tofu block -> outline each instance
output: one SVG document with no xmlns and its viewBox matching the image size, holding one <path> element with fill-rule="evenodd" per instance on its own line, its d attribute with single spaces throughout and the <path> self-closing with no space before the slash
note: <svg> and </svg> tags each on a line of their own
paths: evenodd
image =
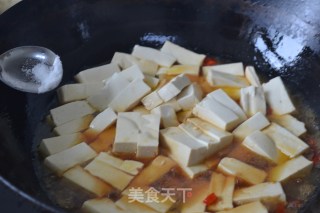
<svg viewBox="0 0 320 213">
<path fill-rule="evenodd" d="M 160 51 L 173 56 L 177 59 L 178 63 L 185 65 L 188 65 L 201 66 L 206 56 L 203 54 L 199 54 L 182 47 L 169 41 L 166 41 L 162 47 Z"/>
<path fill-rule="evenodd" d="M 160 68 L 158 72 L 157 71 L 157 75 L 165 74 L 168 75 L 173 75 L 186 74 L 198 76 L 200 71 L 200 67 L 199 66 L 189 65 L 173 65 L 173 66 L 169 68 L 165 67 Z"/>
<path fill-rule="evenodd" d="M 201 101 L 203 94 L 203 93 L 200 86 L 198 84 L 194 83 L 192 83 L 192 84 L 183 89 L 181 93 L 177 96 L 177 101 L 183 110 L 189 110 L 193 109 L 194 106 Z"/>
<path fill-rule="evenodd" d="M 279 125 L 275 123 L 271 123 L 271 125 L 263 131 L 264 133 L 274 141 L 278 149 L 286 155 L 291 158 L 295 157 L 299 155 L 308 149 L 309 147 L 306 143 L 296 136 L 284 128 Z"/>
<path fill-rule="evenodd" d="M 266 115 L 266 102 L 263 89 L 262 87 L 258 87 L 250 86 L 251 87 L 241 88 L 240 93 L 241 94 L 240 99 L 240 104 L 242 108 L 248 117 L 250 117 L 254 115 L 258 112 L 260 112 L 264 115 Z"/>
<path fill-rule="evenodd" d="M 181 111 L 176 113 L 178 121 L 181 123 L 185 122 L 188 118 L 192 117 L 192 110 L 187 110 L 189 111 Z"/>
<path fill-rule="evenodd" d="M 192 191 L 192 196 L 188 197 L 187 195 L 185 202 L 182 202 L 181 211 L 181 213 L 200 213 L 207 212 L 206 209 L 206 204 L 202 201 L 208 196 L 209 192 L 209 184 L 208 182 L 204 182 L 206 183 L 197 184 L 197 189 Z"/>
<path fill-rule="evenodd" d="M 224 174 L 218 174 L 220 173 L 213 172 L 211 176 L 210 184 L 209 189 L 209 193 L 214 193 L 218 198 L 219 196 L 219 201 L 216 203 L 208 206 L 207 208 L 208 210 L 216 212 L 217 211 L 228 210 L 233 208 L 233 196 L 235 185 L 235 177 L 227 176 L 222 175 Z"/>
<path fill-rule="evenodd" d="M 174 78 L 169 82 L 162 87 L 157 91 L 161 99 L 165 102 L 169 101 L 171 99 L 176 96 L 187 86 L 191 84 L 190 80 L 189 79 L 186 75 L 182 74 L 180 74 Z"/>
<path fill-rule="evenodd" d="M 129 82 L 133 82 L 131 81 L 138 79 L 142 79 L 142 81 L 145 77 L 145 76 L 141 70 L 138 65 L 133 65 L 123 70 L 119 73 L 122 77 L 126 78 Z"/>
<path fill-rule="evenodd" d="M 208 170 L 209 168 L 204 164 L 197 164 L 199 165 L 190 166 L 186 166 L 180 165 L 180 167 L 187 176 L 192 179 L 196 177 L 202 173 Z"/>
<path fill-rule="evenodd" d="M 81 117 L 94 113 L 96 111 L 85 101 L 75 101 L 55 108 L 50 110 L 50 113 L 52 118 L 55 125 L 58 126 L 60 125 Z"/>
<path fill-rule="evenodd" d="M 156 213 L 159 211 L 156 211 L 149 207 L 145 205 L 147 203 L 141 203 L 136 201 L 132 202 L 132 199 L 129 199 L 129 197 L 125 195 L 120 198 L 120 199 L 115 202 L 115 205 L 119 208 L 123 209 L 125 211 L 123 212 L 138 213 Z"/>
<path fill-rule="evenodd" d="M 136 156 L 139 158 L 148 158 L 155 157 L 158 155 L 159 139 L 160 118 L 160 116 L 158 115 L 150 114 L 148 115 L 142 115 L 142 127 L 140 132 L 139 139 L 137 146 L 137 151 Z"/>
<path fill-rule="evenodd" d="M 94 199 L 88 200 L 84 202 L 82 208 L 81 207 L 81 212 L 86 213 L 104 213 L 108 212 L 117 213 L 125 213 L 125 211 L 116 206 L 114 202 L 111 200 L 107 198 L 103 198 L 101 199 Z"/>
<path fill-rule="evenodd" d="M 257 184 L 262 183 L 266 179 L 267 173 L 264 171 L 256 168 L 250 165 L 238 160 L 233 158 L 225 157 L 220 162 L 218 166 L 218 170 L 225 174 L 235 176 L 248 183 L 249 184 Z"/>
<path fill-rule="evenodd" d="M 44 163 L 47 167 L 55 172 L 59 175 L 60 175 L 67 170 L 75 166 L 94 158 L 97 154 L 94 150 L 84 142 L 81 143 L 76 145 L 72 147 L 55 154 L 51 155 L 46 158 L 45 157 Z"/>
<path fill-rule="evenodd" d="M 75 166 L 69 170 L 64 173 L 63 176 L 65 178 L 77 185 L 96 195 L 100 197 L 112 191 L 112 187 L 107 184 L 99 179 L 93 176 L 87 172 L 81 167 L 79 166 Z"/>
<path fill-rule="evenodd" d="M 117 114 L 110 108 L 108 108 L 98 114 L 91 122 L 89 126 L 91 127 L 89 128 L 98 133 L 100 133 L 107 128 L 114 124 L 117 118 Z"/>
<path fill-rule="evenodd" d="M 147 74 L 145 74 L 144 77 L 144 81 L 150 88 L 155 89 L 159 83 L 160 81 L 160 79 L 149 75 Z"/>
<path fill-rule="evenodd" d="M 273 122 L 278 124 L 288 130 L 296 136 L 298 137 L 306 133 L 306 131 L 305 124 L 289 114 L 285 114 L 285 115 L 278 116 L 276 115 L 272 115 L 268 116 L 268 119 Z"/>
<path fill-rule="evenodd" d="M 246 137 L 254 132 L 254 131 L 261 130 L 268 126 L 270 123 L 266 117 L 260 112 L 257 113 L 241 124 L 232 132 L 234 136 L 237 141 L 243 141 Z"/>
<path fill-rule="evenodd" d="M 138 161 L 128 160 L 123 160 L 119 158 L 117 158 L 107 153 L 103 152 L 101 152 L 96 158 L 95 160 L 100 161 L 104 163 L 108 164 L 113 167 L 127 173 L 131 175 L 137 175 L 144 165 L 144 164 Z"/>
<path fill-rule="evenodd" d="M 140 79 L 135 79 L 137 80 L 134 80 L 125 88 L 113 99 L 109 105 L 112 109 L 118 112 L 123 112 L 131 109 L 137 105 L 138 105 L 141 99 L 151 91 L 151 89 L 144 81 Z"/>
<path fill-rule="evenodd" d="M 82 83 L 91 83 L 100 82 L 110 77 L 115 73 L 120 72 L 120 71 L 119 67 L 115 64 L 111 63 L 112 64 L 107 64 L 102 66 L 96 67 L 79 72 L 75 77 L 76 81 Z"/>
<path fill-rule="evenodd" d="M 207 150 L 206 146 L 202 144 L 195 140 L 178 127 L 170 127 L 160 131 L 162 138 L 161 142 L 165 148 L 169 151 L 169 155 L 182 165 L 187 166 L 192 166 L 197 164 L 204 160 L 207 155 Z"/>
<path fill-rule="evenodd" d="M 72 134 L 62 135 L 60 136 L 48 138 L 43 139 L 40 144 L 39 149 L 42 155 L 43 154 L 45 156 L 53 155 L 54 154 L 64 150 L 71 147 L 84 141 L 84 136 L 80 133 L 74 133 Z"/>
<path fill-rule="evenodd" d="M 242 121 L 246 120 L 247 118 L 246 114 L 244 112 L 238 104 L 225 93 L 222 89 L 218 89 L 208 94 L 207 97 L 214 99 L 218 102 L 234 112 L 241 120 Z"/>
<path fill-rule="evenodd" d="M 114 73 L 105 83 L 105 85 L 100 92 L 94 95 L 90 96 L 87 100 L 90 104 L 92 106 L 100 111 L 102 111 L 109 107 L 109 105 L 113 99 L 115 99 L 120 93 L 120 92 L 130 84 L 130 81 L 123 76 L 118 73 Z"/>
<path fill-rule="evenodd" d="M 161 105 L 151 110 L 151 113 L 157 115 L 159 115 L 161 119 L 161 126 L 164 128 L 172 127 L 180 125 L 177 119 L 176 113 L 173 107 L 169 105 Z"/>
<path fill-rule="evenodd" d="M 209 70 L 205 76 L 206 77 L 206 81 L 212 86 L 216 86 L 223 87 L 221 86 L 228 87 L 234 87 L 239 88 L 246 87 L 250 85 L 246 78 L 245 78 L 241 76 L 234 75 L 220 72 L 211 70 Z"/>
<path fill-rule="evenodd" d="M 279 203 L 285 203 L 286 201 L 286 196 L 280 183 L 265 182 L 265 183 L 258 184 L 253 186 L 242 188 L 239 189 L 234 192 L 233 201 L 235 204 L 240 205 L 257 201 L 259 201 L 265 204 L 267 204 L 267 206 L 273 206 Z"/>
<path fill-rule="evenodd" d="M 67 103 L 80 100 L 83 100 L 96 93 L 97 93 L 103 88 L 104 84 L 101 82 L 97 82 L 95 83 L 86 83 L 68 84 L 60 87 L 57 91 L 59 102 L 64 104 Z"/>
<path fill-rule="evenodd" d="M 93 119 L 93 115 L 90 114 L 83 117 L 79 118 L 78 118 L 63 124 L 56 127 L 55 127 L 53 131 L 58 135 L 63 135 L 75 133 L 80 132 L 88 128 L 90 124 Z"/>
<path fill-rule="evenodd" d="M 274 163 L 278 163 L 279 156 L 277 148 L 274 142 L 265 134 L 258 130 L 257 130 L 245 138 L 242 144 L 244 146 L 256 154 L 261 156 L 270 161 Z"/>
<path fill-rule="evenodd" d="M 245 70 L 245 76 L 250 84 L 253 86 L 258 87 L 262 86 L 261 85 L 259 78 L 256 72 L 254 67 L 252 66 L 247 66 Z"/>
<path fill-rule="evenodd" d="M 138 65 L 140 69 L 141 69 L 144 74 L 152 76 L 155 76 L 158 70 L 158 64 L 153 61 L 144 59 L 140 59 Z"/>
<path fill-rule="evenodd" d="M 261 202 L 257 201 L 258 202 L 254 202 L 243 205 L 230 210 L 222 211 L 218 213 L 247 213 L 251 212 L 260 213 L 268 213 L 268 211 L 267 209 Z"/>
<path fill-rule="evenodd" d="M 273 114 L 282 115 L 290 113 L 295 111 L 295 107 L 292 102 L 286 89 L 281 77 L 277 77 L 272 79 L 268 82 L 263 84 L 263 88 L 265 93 L 265 97 L 267 102 L 271 108 Z"/>
<path fill-rule="evenodd" d="M 143 114 L 141 115 L 146 115 L 151 113 L 149 109 L 148 111 L 143 105 L 139 105 L 135 107 L 132 109 L 132 112 L 137 112 Z"/>
<path fill-rule="evenodd" d="M 297 157 L 292 159 L 284 163 L 273 168 L 270 172 L 268 178 L 269 181 L 278 182 L 284 182 L 292 178 L 298 178 L 303 177 L 309 174 L 313 166 L 313 162 L 308 160 L 304 157 L 303 156 L 299 156 Z"/>
<path fill-rule="evenodd" d="M 175 97 L 171 99 L 170 100 L 159 105 L 160 106 L 168 105 L 174 109 L 176 113 L 177 112 L 178 112 L 182 109 L 179 104 L 176 98 Z"/>
<path fill-rule="evenodd" d="M 205 77 L 207 73 L 211 71 L 219 72 L 232 75 L 239 76 L 244 76 L 244 69 L 243 64 L 242 62 L 238 62 L 236 63 L 222 64 L 210 66 L 205 66 L 204 65 L 203 70 Z"/>
<path fill-rule="evenodd" d="M 142 99 L 141 101 L 143 105 L 144 105 L 147 110 L 151 110 L 158 106 L 164 102 L 159 95 L 157 91 L 154 91 L 150 93 L 143 98 Z"/>
<path fill-rule="evenodd" d="M 96 159 L 95 159 L 87 165 L 84 169 L 94 176 L 95 176 L 106 182 L 111 185 L 117 189 L 121 191 L 124 190 L 134 177 L 122 171 L 115 168 L 109 164 L 103 161 Z"/>
<path fill-rule="evenodd" d="M 236 126 L 242 122 L 241 118 L 235 113 L 224 105 L 212 98 L 206 97 L 199 103 L 193 108 L 193 114 L 198 117 L 224 130 L 231 130 L 235 128 Z"/>
<path fill-rule="evenodd" d="M 158 64 L 159 65 L 167 67 L 171 67 L 176 60 L 176 58 L 171 55 L 161 52 L 159 50 L 148 47 L 140 46 L 139 45 L 135 45 L 132 52 L 132 55 L 138 58 L 143 59 L 149 60 L 154 62 Z"/>
</svg>

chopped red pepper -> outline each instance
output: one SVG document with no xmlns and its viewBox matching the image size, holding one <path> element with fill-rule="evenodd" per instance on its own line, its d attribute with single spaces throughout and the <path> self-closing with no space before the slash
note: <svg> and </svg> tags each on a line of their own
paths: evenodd
<svg viewBox="0 0 320 213">
<path fill-rule="evenodd" d="M 203 203 L 207 204 L 205 205 L 208 206 L 214 204 L 218 201 L 218 197 L 213 193 L 209 194 L 203 201 Z"/>
<path fill-rule="evenodd" d="M 309 137 L 306 141 L 307 143 L 310 147 L 310 149 L 312 152 L 313 153 L 312 160 L 314 164 L 314 165 L 318 165 L 320 162 L 320 152 L 318 150 L 317 143 L 315 139 L 311 137 Z"/>
<path fill-rule="evenodd" d="M 217 64 L 217 60 L 214 60 L 216 59 L 209 57 L 207 57 L 204 59 L 203 66 L 209 66 L 216 65 Z"/>
<path fill-rule="evenodd" d="M 273 111 L 271 107 L 268 106 L 267 109 L 267 113 L 265 114 L 269 115 L 272 115 Z"/>
<path fill-rule="evenodd" d="M 276 209 L 275 213 L 285 213 L 285 204 L 283 203 L 279 203 L 276 208 Z"/>
</svg>

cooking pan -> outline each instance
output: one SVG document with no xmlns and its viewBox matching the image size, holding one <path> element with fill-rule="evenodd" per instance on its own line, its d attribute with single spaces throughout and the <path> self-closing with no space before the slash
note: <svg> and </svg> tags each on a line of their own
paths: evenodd
<svg viewBox="0 0 320 213">
<path fill-rule="evenodd" d="M 165 40 L 170 40 L 194 51 L 221 58 L 226 61 L 242 61 L 246 64 L 254 65 L 264 80 L 281 75 L 299 111 L 297 116 L 305 122 L 311 134 L 316 140 L 315 147 L 320 146 L 319 134 L 320 104 L 319 98 L 320 78 L 320 2 L 316 0 L 209 0 L 162 0 L 66 0 L 62 1 L 48 0 L 25 0 L 0 16 L 0 52 L 22 45 L 35 45 L 48 47 L 61 56 L 64 69 L 63 84 L 72 82 L 75 74 L 84 69 L 107 63 L 115 51 L 130 52 L 135 43 L 159 48 Z M 0 181 L 37 208 L 33 212 L 64 212 L 48 196 L 46 186 L 40 180 L 39 157 L 35 148 L 42 138 L 48 136 L 50 130 L 42 123 L 49 110 L 58 104 L 55 91 L 39 95 L 16 91 L 0 83 Z M 291 205 L 288 212 L 319 212 L 316 206 L 319 199 L 320 174 L 316 164 L 310 177 L 297 183 L 295 187 L 286 190 L 288 194 L 295 193 L 300 195 L 300 203 Z"/>
</svg>

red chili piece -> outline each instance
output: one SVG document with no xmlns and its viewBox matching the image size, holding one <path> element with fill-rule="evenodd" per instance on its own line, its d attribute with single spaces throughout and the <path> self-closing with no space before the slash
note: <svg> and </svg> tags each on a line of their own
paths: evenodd
<svg viewBox="0 0 320 213">
<path fill-rule="evenodd" d="M 204 59 L 203 66 L 210 66 L 218 64 L 217 63 L 217 61 L 213 58 L 209 57 L 207 57 Z"/>
<path fill-rule="evenodd" d="M 218 197 L 213 193 L 209 194 L 203 201 L 203 203 L 207 204 L 205 205 L 208 206 L 214 204 L 218 201 Z"/>
</svg>

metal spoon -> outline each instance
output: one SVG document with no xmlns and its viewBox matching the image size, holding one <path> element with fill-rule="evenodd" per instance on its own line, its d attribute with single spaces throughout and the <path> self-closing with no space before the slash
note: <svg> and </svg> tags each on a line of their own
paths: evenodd
<svg viewBox="0 0 320 213">
<path fill-rule="evenodd" d="M 62 65 L 59 56 L 50 50 L 46 48 L 37 46 L 22 46 L 7 51 L 0 56 L 0 80 L 7 85 L 15 89 L 26 92 L 35 93 L 42 93 L 47 92 L 57 87 L 61 81 L 63 72 Z"/>
</svg>

